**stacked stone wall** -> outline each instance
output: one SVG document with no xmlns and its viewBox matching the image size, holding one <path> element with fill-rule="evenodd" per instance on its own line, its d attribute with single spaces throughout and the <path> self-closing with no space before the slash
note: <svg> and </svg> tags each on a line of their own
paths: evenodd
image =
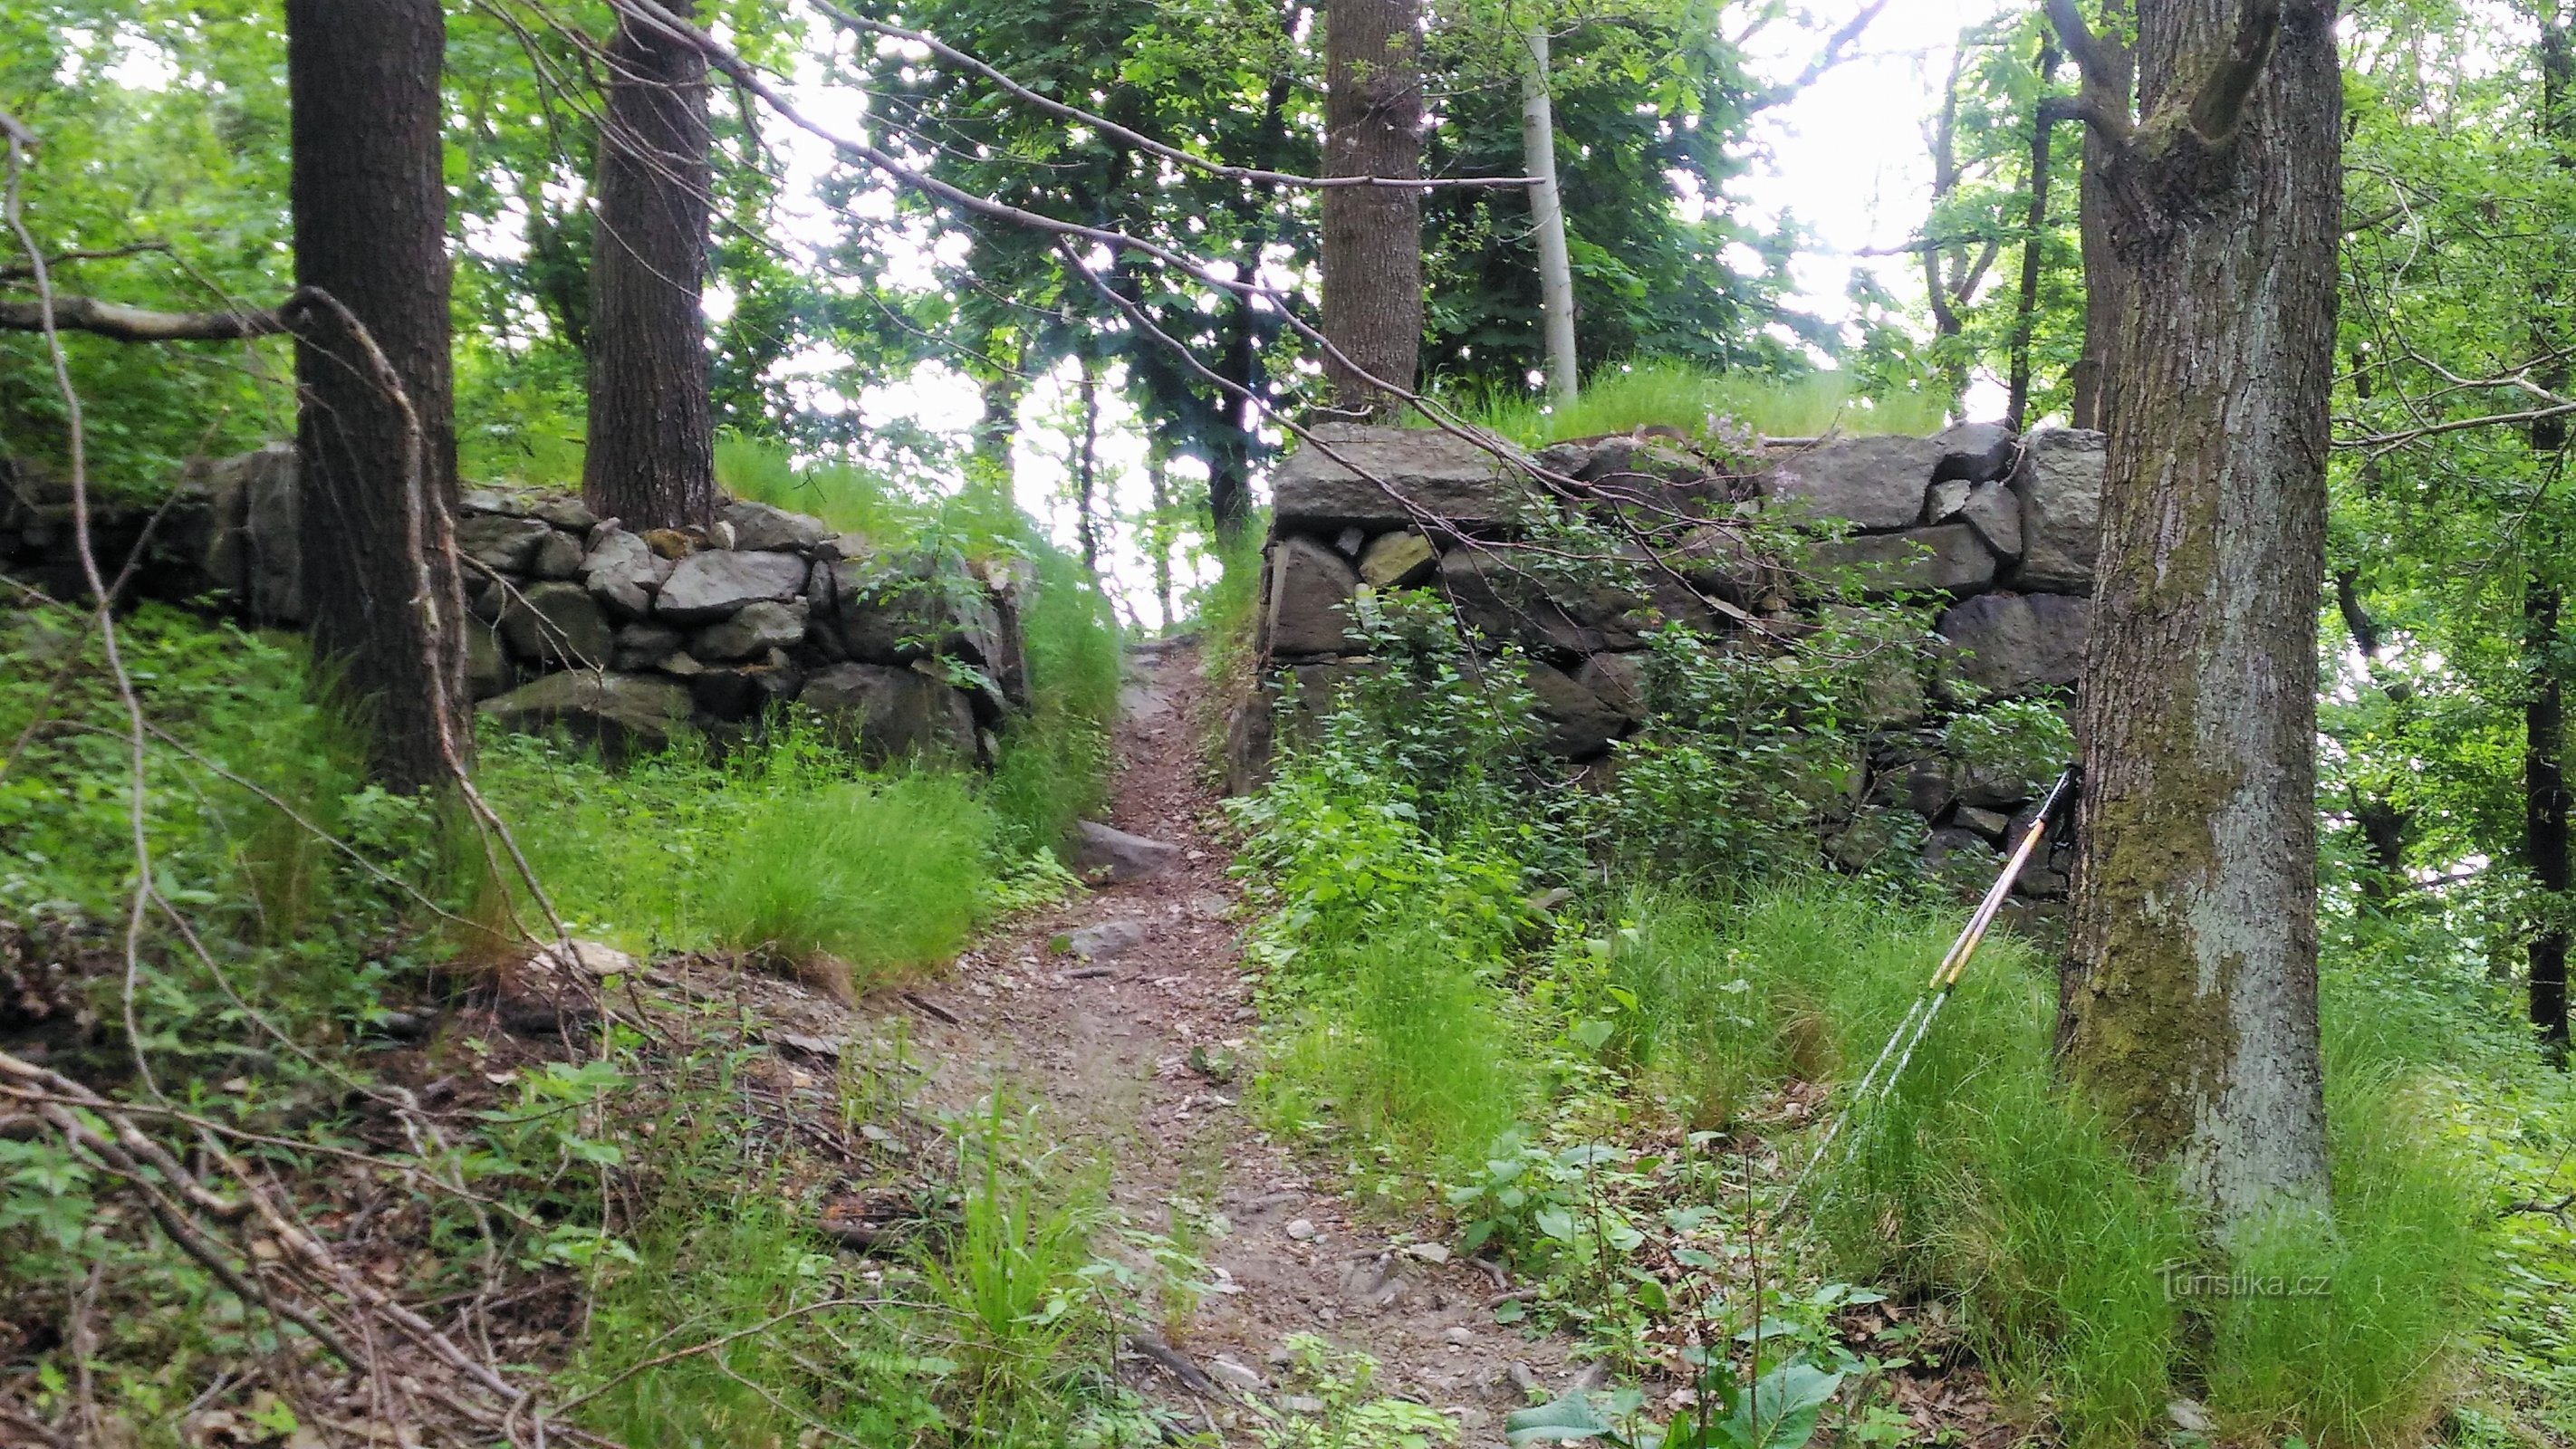
<svg viewBox="0 0 2576 1449">
<path fill-rule="evenodd" d="M 726 503 L 712 531 L 631 531 L 562 493 L 476 488 L 465 493 L 454 525 L 467 597 L 468 682 L 479 711 L 518 728 L 560 723 L 614 751 L 663 745 L 694 732 L 730 734 L 791 700 L 811 708 L 877 758 L 924 752 L 991 762 L 997 733 L 1028 698 L 1018 616 L 1024 584 L 1006 568 L 884 554 L 816 519 L 751 501 Z M 265 627 L 299 627 L 306 619 L 299 546 L 300 495 L 294 449 L 281 444 L 192 468 L 168 500 L 95 510 L 91 536 L 108 573 L 141 545 L 133 594 L 211 609 Z M 58 490 L 15 476 L 0 501 L 0 569 L 64 599 L 84 594 L 66 500 Z"/>
<path fill-rule="evenodd" d="M 1527 460 L 1560 481 L 1547 485 L 1467 439 L 1436 431 L 1325 424 L 1317 439 L 1352 467 L 1304 445 L 1278 468 L 1257 636 L 1262 687 L 1234 719 L 1232 768 L 1240 789 L 1264 770 L 1277 736 L 1309 724 L 1282 704 L 1285 682 L 1309 705 L 1354 671 L 1374 666 L 1346 637 L 1352 601 L 1364 590 L 1435 589 L 1483 647 L 1510 641 L 1525 650 L 1549 750 L 1574 763 L 1599 760 L 1644 723 L 1643 651 L 1652 628 L 1680 621 L 1736 649 L 1780 650 L 1857 588 L 1862 598 L 1928 605 L 1938 639 L 1927 669 L 1871 680 L 1868 743 L 1855 808 L 1914 810 L 1928 824 L 1927 866 L 1974 880 L 2049 784 L 1944 753 L 1939 724 L 1972 696 L 2072 700 L 2089 626 L 2103 452 L 2100 433 L 2048 428 L 2020 437 L 1997 425 L 1964 425 L 1931 438 L 1871 437 L 1765 447 L 1756 466 L 1714 462 L 1677 435 L 1645 432 L 1554 444 Z M 1582 511 L 1647 521 L 1652 551 L 1628 542 L 1634 586 L 1547 583 L 1506 544 L 1527 541 L 1540 524 Z M 2024 894 L 2044 902 L 2065 892 L 2062 854 L 2032 871 Z M 1789 559 L 1776 544 L 1784 524 L 1804 541 Z"/>
</svg>

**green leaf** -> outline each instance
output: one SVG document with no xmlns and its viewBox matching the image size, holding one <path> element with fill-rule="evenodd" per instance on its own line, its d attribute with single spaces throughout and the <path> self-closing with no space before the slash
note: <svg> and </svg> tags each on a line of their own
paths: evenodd
<svg viewBox="0 0 2576 1449">
<path fill-rule="evenodd" d="M 1588 1393 L 1576 1388 L 1545 1405 L 1515 1411 L 1506 1416 L 1506 1441 L 1514 1446 L 1535 1442 L 1562 1442 L 1582 1440 L 1602 1440 L 1615 1444 L 1620 1443 L 1613 1425 L 1596 1410 Z"/>
<path fill-rule="evenodd" d="M 1758 1379 L 1720 1430 L 1741 1449 L 1801 1449 L 1811 1438 L 1822 1409 L 1838 1389 L 1844 1375 L 1821 1370 L 1801 1361 L 1781 1365 Z"/>
</svg>

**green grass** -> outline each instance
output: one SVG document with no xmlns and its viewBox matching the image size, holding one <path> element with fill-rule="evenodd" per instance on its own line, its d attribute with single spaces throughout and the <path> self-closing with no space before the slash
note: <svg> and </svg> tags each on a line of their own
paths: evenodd
<svg viewBox="0 0 2576 1449">
<path fill-rule="evenodd" d="M 2199 1396 L 2230 1430 L 2327 1446 L 2413 1443 L 2442 1402 L 2482 1278 L 2481 1194 L 2455 1154 L 2425 1130 L 2417 1086 L 2402 1064 L 2372 1055 L 2372 1033 L 2343 1035 L 2328 1062 L 2336 1198 L 2331 1222 L 2285 1221 L 2217 1253 L 2163 1178 L 2134 1169 L 2087 1104 L 2054 1086 L 2048 1055 L 2054 989 L 2033 953 L 2008 937 L 1984 950 L 1885 1107 L 1859 1117 L 1811 1203 L 1836 1273 L 1957 1301 L 1979 1355 L 2006 1391 L 2079 1444 L 2133 1443 L 2155 1427 L 2172 1397 Z M 1651 895 L 1632 898 L 1610 979 L 1637 1002 L 1616 1024 L 1639 1079 L 1690 1098 L 1713 1076 L 1733 1094 L 1795 1074 L 1848 1082 L 1871 1061 L 1956 929 L 1952 912 L 1892 904 L 1837 885 L 1779 886 L 1731 907 Z M 2329 1297 L 2175 1298 L 2167 1280 L 2174 1271 L 2331 1281 Z M 2382 1004 L 2345 998 L 2328 1009 L 2367 1017 Z"/>
<path fill-rule="evenodd" d="M 974 559 L 1027 550 L 1040 543 L 1033 523 L 998 489 L 971 484 L 950 495 L 919 493 L 864 467 L 839 461 L 796 465 L 783 443 L 728 432 L 715 443 L 715 469 L 718 485 L 732 496 L 814 516 L 840 530 L 861 535 L 877 550 L 956 552 Z"/>
<path fill-rule="evenodd" d="M 704 885 L 706 920 L 717 945 L 795 960 L 828 953 L 877 974 L 942 963 L 962 948 L 983 910 L 993 879 L 993 816 L 956 776 L 916 772 L 878 781 L 845 781 L 772 802 L 751 817 L 729 843 L 725 858 Z"/>
<path fill-rule="evenodd" d="M 1792 379 L 1749 373 L 1714 373 L 1687 363 L 1642 358 L 1595 373 L 1572 402 L 1558 406 L 1541 397 L 1516 393 L 1452 399 L 1466 419 L 1530 447 L 1560 440 L 1628 432 L 1642 426 L 1669 426 L 1697 436 L 1719 419 L 1772 437 L 1933 433 L 1947 424 L 1943 403 L 1927 396 L 1902 394 L 1873 399 L 1861 396 L 1855 378 L 1829 371 Z"/>
</svg>

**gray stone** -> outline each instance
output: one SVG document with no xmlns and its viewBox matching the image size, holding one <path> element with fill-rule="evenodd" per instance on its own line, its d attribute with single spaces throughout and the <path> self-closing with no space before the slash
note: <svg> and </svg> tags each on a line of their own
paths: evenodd
<svg viewBox="0 0 2576 1449">
<path fill-rule="evenodd" d="M 2023 555 L 2010 583 L 2023 591 L 2089 595 L 2092 591 L 2100 541 L 2099 513 L 2104 464 L 2104 436 L 2096 430 L 2043 429 L 2028 435 L 2022 465 L 2011 482 L 2022 506 Z"/>
<path fill-rule="evenodd" d="M 1905 528 L 1919 521 L 1933 473 L 1950 449 L 1936 440 L 1888 436 L 1831 440 L 1783 459 L 1758 483 L 1769 508 L 1776 513 L 1801 521 L 1846 520 L 1863 531 Z"/>
<path fill-rule="evenodd" d="M 796 552 L 813 549 L 821 543 L 829 530 L 821 520 L 755 501 L 739 501 L 724 506 L 719 518 L 734 529 L 736 549 L 746 551 L 773 551 Z"/>
<path fill-rule="evenodd" d="M 455 529 L 458 552 L 487 568 L 503 573 L 526 573 L 534 553 L 554 532 L 547 524 L 531 519 L 491 513 L 470 513 L 456 519 Z"/>
<path fill-rule="evenodd" d="M 528 573 L 537 579 L 562 580 L 574 578 L 582 572 L 584 553 L 581 543 L 573 534 L 551 529 L 530 555 Z"/>
<path fill-rule="evenodd" d="M 307 619 L 301 552 L 301 488 L 295 453 L 290 445 L 276 444 L 256 452 L 244 478 L 244 566 L 253 617 L 262 622 L 299 625 Z"/>
<path fill-rule="evenodd" d="M 1627 728 L 1629 721 L 1589 689 L 1564 672 L 1534 661 L 1528 668 L 1528 685 L 1538 701 L 1539 712 L 1550 727 L 1542 740 L 1542 748 L 1567 760 L 1582 761 L 1600 757 Z"/>
<path fill-rule="evenodd" d="M 466 680 L 469 698 L 478 701 L 505 693 L 514 685 L 515 674 L 494 630 L 477 623 L 466 628 Z"/>
<path fill-rule="evenodd" d="M 1939 815 L 1957 799 L 1948 762 L 1936 757 L 1917 761 L 1908 770 L 1905 782 L 1907 804 L 1912 810 L 1928 819 Z"/>
<path fill-rule="evenodd" d="M 1630 721 L 1643 721 L 1647 712 L 1645 663 L 1637 654 L 1603 653 L 1589 657 L 1574 676 L 1575 682 L 1587 689 L 1604 705 Z"/>
<path fill-rule="evenodd" d="M 1931 475 L 1934 482 L 1962 481 L 1971 484 L 2002 481 L 2012 471 L 2020 452 L 2018 435 L 1999 421 L 1957 424 L 1931 439 L 1944 450 Z"/>
<path fill-rule="evenodd" d="M 1631 632 L 1617 635 L 1578 618 L 1566 605 L 1547 596 L 1541 586 L 1505 556 L 1461 547 L 1442 556 L 1438 570 L 1438 584 L 1468 627 L 1497 641 L 1517 640 L 1529 648 L 1568 660 L 1618 647 L 1633 647 L 1639 642 Z"/>
<path fill-rule="evenodd" d="M 1320 423 L 1309 429 L 1314 438 L 1372 476 L 1364 477 L 1330 458 L 1313 442 L 1302 444 L 1277 468 L 1272 481 L 1274 517 L 1282 531 L 1332 532 L 1352 525 L 1378 531 L 1412 525 L 1419 512 L 1471 525 L 1507 522 L 1523 508 L 1526 491 L 1502 459 L 1464 439 L 1438 430 L 1393 428 L 1347 423 Z"/>
<path fill-rule="evenodd" d="M 1358 576 L 1351 566 L 1329 549 L 1306 538 L 1283 538 L 1273 545 L 1269 565 L 1262 633 L 1271 654 L 1285 656 L 1343 653 L 1348 619 L 1343 609 L 1358 585 Z"/>
<path fill-rule="evenodd" d="M 579 497 L 566 495 L 552 495 L 537 501 L 528 511 L 530 515 L 554 527 L 579 535 L 588 533 L 600 521 Z"/>
<path fill-rule="evenodd" d="M 617 527 L 598 529 L 581 564 L 588 585 L 615 617 L 638 620 L 650 612 L 653 596 L 677 565 L 655 553 L 641 537 Z"/>
<path fill-rule="evenodd" d="M 915 755 L 947 755 L 972 759 L 978 744 L 971 707 L 964 695 L 940 681 L 910 669 L 863 663 L 846 663 L 820 670 L 804 681 L 799 700 L 836 725 L 855 734 L 864 755 L 877 761 Z"/>
<path fill-rule="evenodd" d="M 613 635 L 600 606 L 585 588 L 568 582 L 550 580 L 532 583 L 508 598 L 497 627 L 515 657 L 553 664 L 598 668 L 606 666 L 612 659 Z"/>
<path fill-rule="evenodd" d="M 1367 531 L 1355 525 L 1344 529 L 1335 537 L 1334 546 L 1337 552 L 1347 558 L 1356 559 L 1362 545 L 1368 537 Z"/>
<path fill-rule="evenodd" d="M 757 599 L 726 619 L 700 629 L 690 640 L 689 651 L 701 661 L 733 661 L 754 658 L 774 648 L 787 648 L 803 642 L 807 626 L 807 605 L 802 598 L 784 602 Z"/>
<path fill-rule="evenodd" d="M 527 730 L 555 723 L 594 743 L 612 757 L 662 748 L 691 735 L 689 691 L 673 681 L 647 676 L 575 670 L 550 674 L 477 706 L 478 711 L 512 728 Z"/>
<path fill-rule="evenodd" d="M 1149 878 L 1170 867 L 1180 854 L 1178 846 L 1125 832 L 1097 821 L 1078 820 L 1070 846 L 1075 870 L 1087 879 L 1117 884 Z"/>
<path fill-rule="evenodd" d="M 1674 565 L 1694 586 L 1744 607 L 1756 606 L 1766 594 L 1778 591 L 1783 583 L 1779 569 L 1759 550 L 1743 528 L 1724 524 L 1703 524 L 1690 529 L 1675 551 Z"/>
<path fill-rule="evenodd" d="M 528 508 L 523 500 L 497 490 L 488 488 L 469 488 L 461 492 L 458 506 L 460 514 L 482 514 L 522 518 L 528 516 Z"/>
<path fill-rule="evenodd" d="M 682 648 L 685 638 L 677 629 L 644 621 L 622 626 L 615 634 L 613 668 L 622 671 L 635 671 L 653 668 Z"/>
<path fill-rule="evenodd" d="M 993 593 L 981 582 L 962 575 L 932 573 L 930 565 L 915 560 L 894 568 L 878 562 L 846 561 L 816 565 L 806 592 L 817 617 L 837 624 L 844 652 L 853 660 L 890 664 L 907 663 L 932 655 L 958 658 L 987 669 L 1004 669 L 1014 647 L 1013 636 L 1006 631 Z"/>
<path fill-rule="evenodd" d="M 1437 561 L 1437 551 L 1427 537 L 1417 530 L 1408 529 L 1382 534 L 1369 542 L 1359 555 L 1358 572 L 1361 580 L 1381 590 L 1409 586 L 1427 577 Z"/>
<path fill-rule="evenodd" d="M 684 625 L 712 623 L 762 599 L 780 602 L 796 597 L 807 585 L 807 563 L 793 554 L 722 551 L 695 553 L 679 562 L 655 599 L 654 613 L 669 623 Z"/>
<path fill-rule="evenodd" d="M 705 672 L 706 666 L 684 651 L 675 651 L 663 657 L 657 668 L 660 672 L 684 679 L 691 679 Z"/>
<path fill-rule="evenodd" d="M 1811 554 L 1814 567 L 1828 577 L 1843 569 L 1854 570 L 1855 580 L 1866 595 L 1879 596 L 1908 591 L 1972 592 L 1993 585 L 1998 561 L 1967 525 L 1953 522 L 1892 534 L 1868 534 L 1818 543 Z"/>
<path fill-rule="evenodd" d="M 2024 545 L 2020 501 L 2007 485 L 1990 481 L 1981 483 L 1945 482 L 1934 485 L 1927 513 L 1934 522 L 1956 522 L 1970 527 L 1987 548 L 2007 561 L 2017 559 Z"/>
<path fill-rule="evenodd" d="M 2003 840 L 2012 823 L 2008 817 L 1998 811 L 1963 805 L 1953 816 L 1954 823 L 1969 830 L 1991 843 Z"/>
<path fill-rule="evenodd" d="M 1964 896 L 1982 895 L 2000 870 L 2003 857 L 1984 839 L 1966 828 L 1946 827 L 1932 831 L 1923 850 L 1925 872 Z"/>
<path fill-rule="evenodd" d="M 2051 594 L 1990 593 L 1964 601 L 1943 613 L 1936 630 L 1954 649 L 1946 668 L 1951 676 L 1985 691 L 2014 695 L 2043 687 L 2072 686 L 2080 679 L 2092 605 L 2091 600 Z"/>
<path fill-rule="evenodd" d="M 1099 923 L 1058 934 L 1050 939 L 1050 949 L 1060 955 L 1068 954 L 1086 961 L 1102 960 L 1121 954 L 1148 939 L 1151 933 L 1149 923 L 1140 919 L 1119 919 Z"/>
</svg>

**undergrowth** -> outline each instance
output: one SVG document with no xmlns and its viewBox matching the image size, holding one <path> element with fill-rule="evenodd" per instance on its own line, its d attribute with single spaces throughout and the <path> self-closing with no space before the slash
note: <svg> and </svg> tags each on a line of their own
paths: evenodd
<svg viewBox="0 0 2576 1449">
<path fill-rule="evenodd" d="M 2454 1398 L 2467 1339 L 2490 1293 L 2489 1182 L 2431 1112 L 2442 1085 L 2418 1035 L 2377 1025 L 2404 1010 L 2384 976 L 2337 970 L 2327 992 L 2333 1215 L 2280 1220 L 2218 1248 L 2167 1179 L 2135 1168 L 2082 1097 L 2059 1088 L 2050 1061 L 2056 985 L 2036 953 L 2009 935 L 1991 941 L 1890 1096 L 1868 1103 L 1796 1203 L 1771 1201 L 1815 1149 L 1817 1112 L 1782 1112 L 1784 1090 L 1850 1084 L 1874 1061 L 1958 927 L 1961 907 L 1909 876 L 1913 850 L 1887 851 L 1884 874 L 1822 875 L 1814 842 L 1849 798 L 1837 732 L 1865 729 L 1866 669 L 1800 675 L 1659 643 L 1658 714 L 1604 786 L 1568 792 L 1517 722 L 1510 656 L 1470 670 L 1432 619 L 1362 609 L 1355 627 L 1381 667 L 1320 706 L 1262 794 L 1238 808 L 1250 836 L 1241 864 L 1269 909 L 1250 946 L 1273 1024 L 1255 1099 L 1272 1124 L 1331 1155 L 1363 1197 L 1405 1207 L 1445 1199 L 1463 1246 L 1507 1253 L 1540 1287 L 1498 1311 L 1564 1324 L 1591 1350 L 1641 1368 L 1731 1336 L 1813 1290 L 1849 1303 L 1852 1282 L 1946 1309 L 2010 1413 L 2082 1446 L 2133 1443 L 2160 1432 L 2174 1400 L 2197 1399 L 2228 1436 L 2346 1447 L 2415 1443 Z M 1845 1379 L 1895 1371 L 1821 1328 L 1800 1362 Z M 1726 1156 L 1766 1137 L 1781 1166 L 1758 1184 Z M 1857 1430 L 1868 1394 L 1844 1389 L 1841 1414 Z M 1551 912 L 1535 893 L 1561 881 L 1578 892 Z M 2009 706 L 1980 727 L 2015 728 Z"/>
</svg>

